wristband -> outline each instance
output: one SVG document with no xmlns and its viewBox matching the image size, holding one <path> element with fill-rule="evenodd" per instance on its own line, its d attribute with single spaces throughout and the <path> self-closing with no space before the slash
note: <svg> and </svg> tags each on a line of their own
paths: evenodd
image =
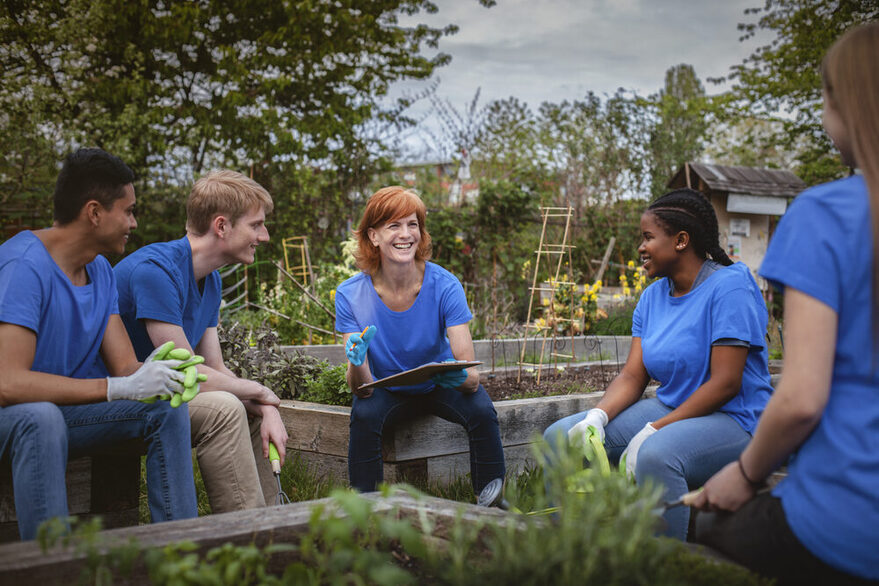
<svg viewBox="0 0 879 586">
<path fill-rule="evenodd" d="M 756 482 L 752 480 L 745 471 L 742 461 L 740 456 L 737 461 L 740 472 L 743 477 L 753 490 L 757 490 L 763 487 L 765 483 L 765 481 Z"/>
</svg>

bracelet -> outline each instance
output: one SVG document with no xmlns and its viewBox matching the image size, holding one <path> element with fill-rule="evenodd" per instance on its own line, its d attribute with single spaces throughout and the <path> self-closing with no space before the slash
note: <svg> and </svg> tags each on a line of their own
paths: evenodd
<svg viewBox="0 0 879 586">
<path fill-rule="evenodd" d="M 753 490 L 757 490 L 765 485 L 765 481 L 756 482 L 752 480 L 745 471 L 742 461 L 740 456 L 737 461 L 740 472 L 743 477 Z"/>
</svg>

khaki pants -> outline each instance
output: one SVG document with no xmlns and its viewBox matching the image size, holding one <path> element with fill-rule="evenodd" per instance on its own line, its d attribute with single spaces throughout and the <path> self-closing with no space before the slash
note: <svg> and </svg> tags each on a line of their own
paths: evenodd
<svg viewBox="0 0 879 586">
<path fill-rule="evenodd" d="M 233 394 L 223 391 L 201 392 L 189 402 L 192 443 L 213 513 L 219 513 L 260 507 L 274 503 L 277 492 L 277 484 L 272 473 L 270 463 L 263 456 L 259 417 L 253 417 L 250 423 L 242 402 Z"/>
</svg>

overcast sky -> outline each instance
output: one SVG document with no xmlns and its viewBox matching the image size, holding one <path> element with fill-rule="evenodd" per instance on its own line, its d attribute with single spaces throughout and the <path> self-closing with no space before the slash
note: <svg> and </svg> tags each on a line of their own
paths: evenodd
<svg viewBox="0 0 879 586">
<path fill-rule="evenodd" d="M 755 16 L 743 14 L 746 8 L 763 6 L 763 0 L 498 0 L 497 5 L 487 9 L 474 0 L 435 0 L 440 10 L 434 15 L 418 14 L 401 22 L 408 24 L 420 22 L 440 27 L 452 22 L 460 27 L 458 34 L 441 39 L 440 50 L 453 56 L 451 64 L 438 70 L 439 83 L 437 94 L 462 110 L 472 99 L 477 89 L 481 88 L 480 103 L 515 96 L 535 109 L 541 102 L 580 98 L 590 90 L 600 94 L 612 94 L 619 87 L 646 95 L 661 89 L 666 69 L 680 63 L 692 64 L 709 93 L 718 93 L 726 87 L 705 83 L 706 78 L 728 74 L 731 65 L 740 63 L 759 45 L 757 40 L 739 41 L 738 22 L 755 22 Z M 397 86 L 396 91 L 412 91 L 425 85 L 409 83 Z"/>
</svg>

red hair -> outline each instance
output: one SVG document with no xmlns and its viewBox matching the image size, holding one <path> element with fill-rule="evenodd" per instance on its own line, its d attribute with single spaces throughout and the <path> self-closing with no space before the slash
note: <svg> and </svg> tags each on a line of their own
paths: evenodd
<svg viewBox="0 0 879 586">
<path fill-rule="evenodd" d="M 421 240 L 415 254 L 415 261 L 428 261 L 431 257 L 431 238 L 425 227 L 426 207 L 418 195 L 400 186 L 389 186 L 376 191 L 368 201 L 358 228 L 354 233 L 359 245 L 355 254 L 356 265 L 363 271 L 373 276 L 381 266 L 380 250 L 370 242 L 368 233 L 370 228 L 377 229 L 390 221 L 406 217 L 414 213 L 418 221 Z"/>
</svg>

